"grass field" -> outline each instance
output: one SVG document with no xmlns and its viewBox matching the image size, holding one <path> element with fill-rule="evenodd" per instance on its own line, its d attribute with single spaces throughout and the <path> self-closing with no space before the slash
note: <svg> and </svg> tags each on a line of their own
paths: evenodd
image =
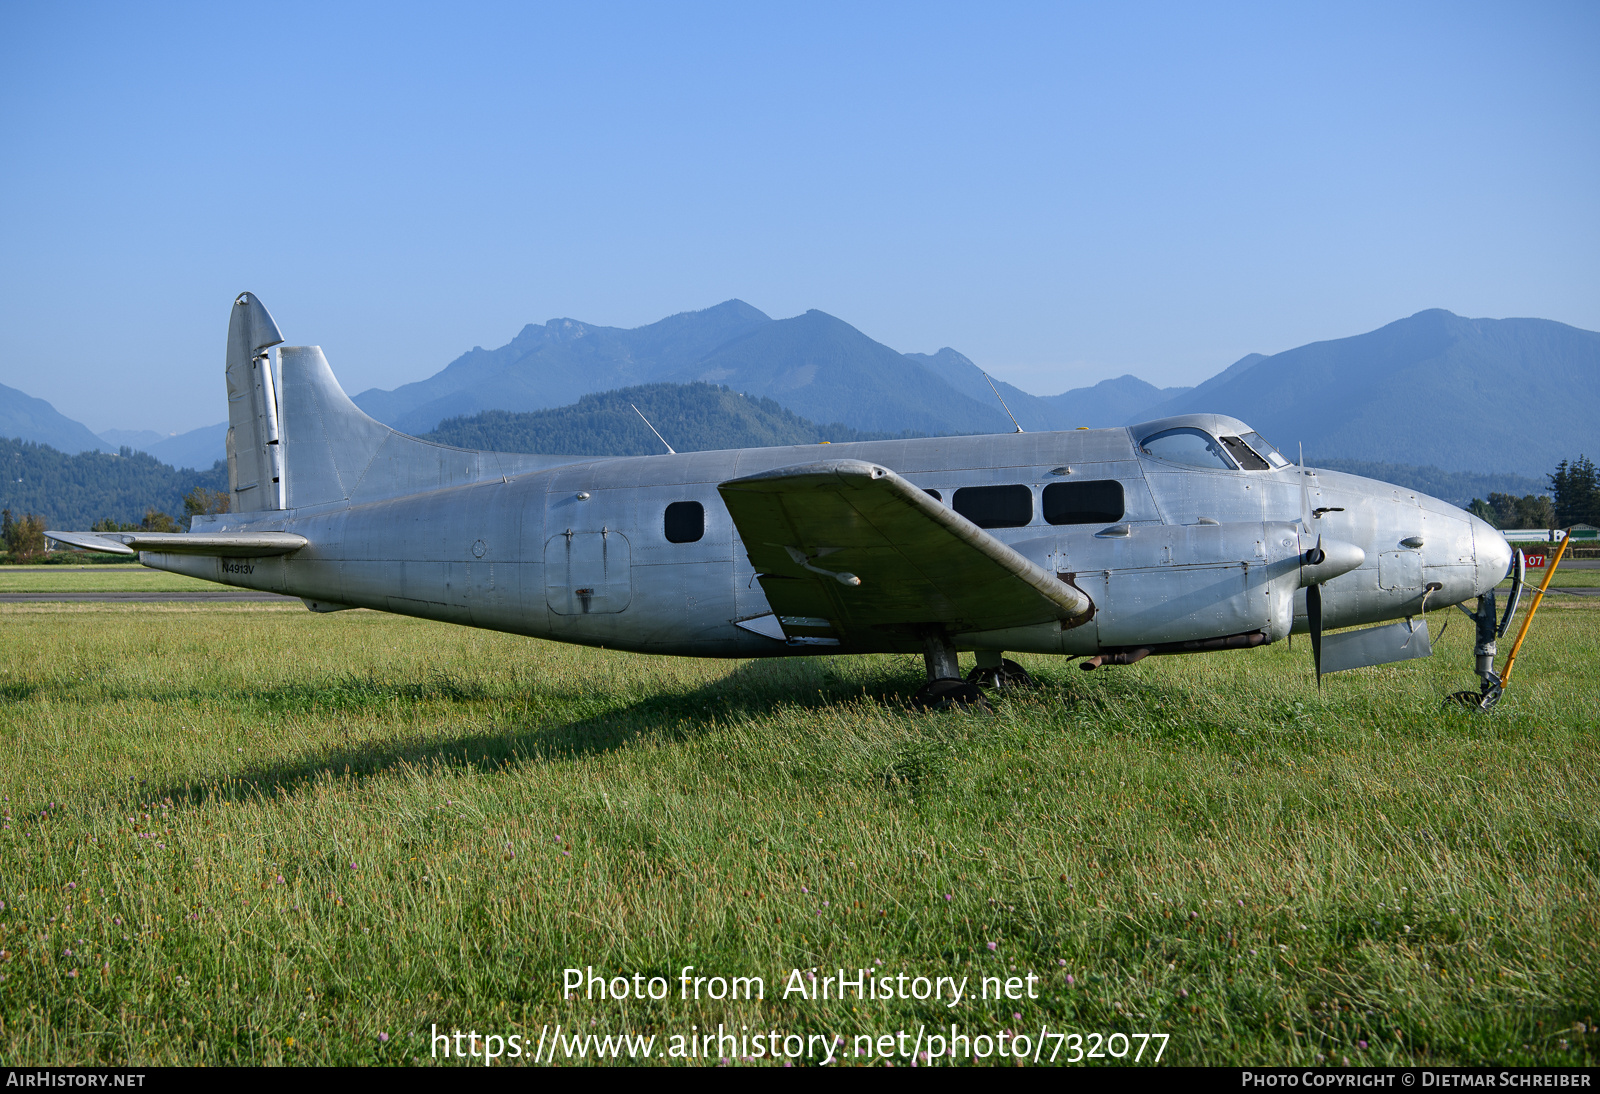
<svg viewBox="0 0 1600 1094">
<path fill-rule="evenodd" d="M 0 593 L 168 591 L 224 591 L 227 587 L 216 583 L 151 569 L 136 563 L 117 565 L 101 565 L 88 569 L 70 569 L 53 566 L 30 566 L 0 567 Z"/>
<path fill-rule="evenodd" d="M 883 657 L 738 663 L 654 658 L 575 648 L 364 612 L 317 616 L 296 605 L 0 605 L 0 1064 L 426 1063 L 432 1026 L 538 1039 L 547 1022 L 583 1032 L 674 1034 L 718 1024 L 816 1034 L 858 1035 L 935 1028 L 1170 1035 L 1162 1063 L 1596 1063 L 1600 987 L 1600 603 L 1567 596 L 1546 601 L 1504 701 L 1491 717 L 1440 706 L 1443 693 L 1470 685 L 1470 628 L 1458 618 L 1431 659 L 1312 680 L 1307 642 L 1085 672 L 1050 658 L 1020 658 L 1045 686 L 1004 700 L 995 713 L 914 714 L 904 704 L 922 677 L 920 659 Z M 1039 975 L 1037 1000 L 942 1003 L 783 999 L 789 969 L 965 977 Z M 663 1002 L 561 1000 L 566 967 L 667 978 L 673 995 Z M 765 1002 L 680 1001 L 677 974 L 684 964 L 704 975 L 764 977 Z"/>
</svg>

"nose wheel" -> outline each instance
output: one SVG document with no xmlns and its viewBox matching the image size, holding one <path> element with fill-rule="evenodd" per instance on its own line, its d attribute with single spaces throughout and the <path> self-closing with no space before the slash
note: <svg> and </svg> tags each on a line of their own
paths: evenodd
<svg viewBox="0 0 1600 1094">
<path fill-rule="evenodd" d="M 1480 679 L 1479 692 L 1459 691 L 1446 696 L 1445 704 L 1455 703 L 1464 707 L 1487 712 L 1493 709 L 1500 699 L 1522 641 L 1554 570 L 1553 565 L 1530 610 L 1502 675 L 1493 671 L 1497 650 L 1497 639 L 1505 634 L 1517 610 L 1525 580 L 1525 559 L 1522 551 L 1518 549 L 1513 552 L 1508 574 L 1513 582 L 1503 616 L 1497 619 L 1496 592 L 1491 589 L 1478 598 L 1475 610 L 1469 612 L 1464 605 L 1456 605 L 1475 625 L 1475 670 Z"/>
<path fill-rule="evenodd" d="M 1445 701 L 1446 705 L 1454 703 L 1466 708 L 1488 712 L 1498 703 L 1503 689 L 1499 677 L 1492 672 L 1488 672 L 1478 692 L 1464 690 L 1450 694 Z"/>
<path fill-rule="evenodd" d="M 1480 679 L 1479 691 L 1458 691 L 1446 697 L 1445 704 L 1455 703 L 1465 707 L 1487 712 L 1496 705 L 1502 693 L 1502 681 L 1493 668 L 1497 650 L 1496 641 L 1504 627 L 1497 618 L 1496 594 L 1492 589 L 1477 599 L 1476 610 L 1469 612 L 1463 604 L 1457 607 L 1473 621 L 1475 628 L 1475 670 Z"/>
</svg>

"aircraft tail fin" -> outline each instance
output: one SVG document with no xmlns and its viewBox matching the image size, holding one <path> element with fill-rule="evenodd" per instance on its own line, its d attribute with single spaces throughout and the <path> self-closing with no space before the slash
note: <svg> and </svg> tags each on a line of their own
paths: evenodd
<svg viewBox="0 0 1600 1094">
<path fill-rule="evenodd" d="M 226 443 L 231 508 L 236 511 L 284 509 L 278 399 L 269 349 L 284 340 L 271 315 L 253 294 L 246 292 L 236 297 L 229 324 L 226 369 L 229 421 Z"/>
<path fill-rule="evenodd" d="M 237 296 L 230 323 L 227 362 L 229 425 L 227 440 L 231 508 L 234 513 L 266 512 L 343 502 L 352 504 L 498 478 L 573 462 L 581 457 L 522 455 L 464 450 L 425 441 L 398 432 L 363 413 L 344 393 L 319 347 L 280 347 L 275 370 L 270 350 L 284 341 L 271 315 L 252 293 Z"/>
</svg>

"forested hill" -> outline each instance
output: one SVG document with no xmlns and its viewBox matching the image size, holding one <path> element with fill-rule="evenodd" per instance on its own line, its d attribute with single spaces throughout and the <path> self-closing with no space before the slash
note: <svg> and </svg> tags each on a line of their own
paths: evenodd
<svg viewBox="0 0 1600 1094">
<path fill-rule="evenodd" d="M 227 466 L 219 460 L 209 471 L 178 470 L 151 457 L 124 447 L 122 456 L 90 451 L 71 456 L 43 444 L 0 438 L 0 506 L 19 518 L 30 513 L 43 517 L 47 528 L 64 531 L 90 529 L 95 522 L 108 517 L 120 523 L 138 523 L 151 508 L 181 520 L 185 512 L 183 497 L 197 486 L 224 493 L 227 489 Z"/>
<path fill-rule="evenodd" d="M 674 449 L 680 452 L 736 448 L 887 439 L 922 435 L 908 431 L 898 433 L 866 432 L 835 424 L 817 426 L 768 398 L 745 397 L 725 387 L 704 383 L 655 383 L 584 396 L 574 405 L 528 412 L 489 411 L 446 420 L 423 438 L 463 448 L 509 452 L 609 456 L 649 455 L 663 452 L 662 446 L 631 407 L 637 406 Z"/>
</svg>

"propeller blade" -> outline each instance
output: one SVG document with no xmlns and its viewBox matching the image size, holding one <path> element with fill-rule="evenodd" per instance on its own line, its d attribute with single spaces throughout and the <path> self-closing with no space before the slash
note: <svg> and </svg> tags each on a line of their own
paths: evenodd
<svg viewBox="0 0 1600 1094">
<path fill-rule="evenodd" d="M 1322 626 L 1322 608 L 1320 586 L 1314 584 L 1307 587 L 1306 594 L 1308 624 L 1318 687 L 1320 688 L 1321 672 Z"/>
</svg>

